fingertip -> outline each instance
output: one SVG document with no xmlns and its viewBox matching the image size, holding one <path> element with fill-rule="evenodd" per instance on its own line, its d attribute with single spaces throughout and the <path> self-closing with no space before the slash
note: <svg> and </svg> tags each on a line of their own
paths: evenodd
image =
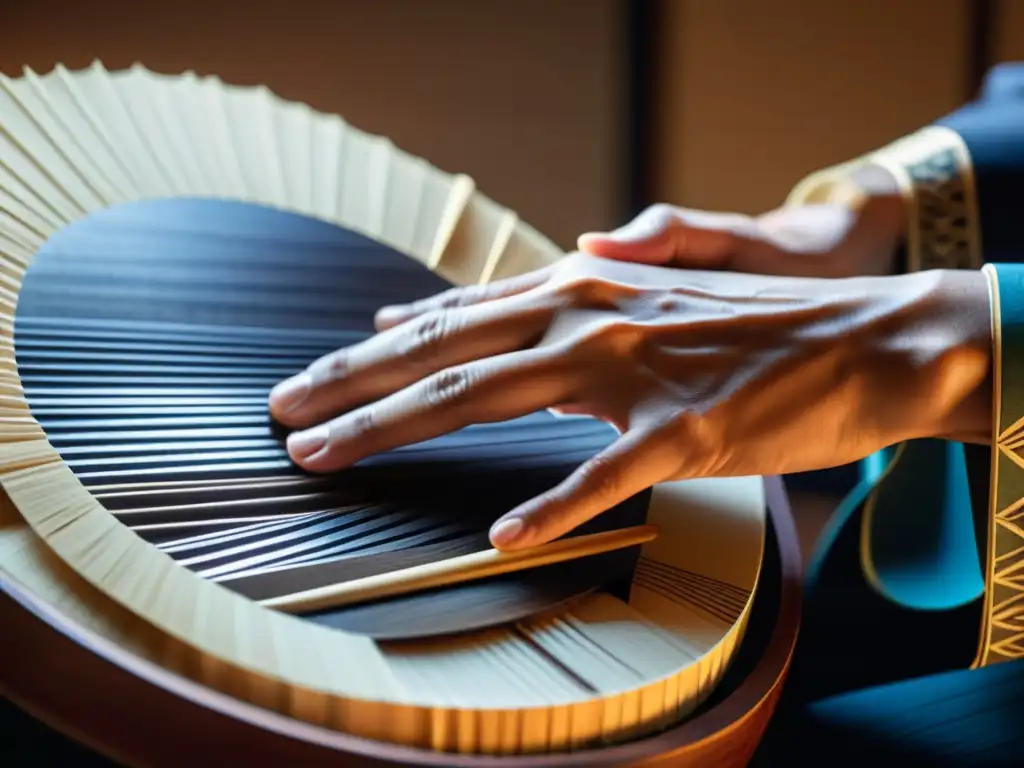
<svg viewBox="0 0 1024 768">
<path fill-rule="evenodd" d="M 619 243 L 606 239 L 599 239 L 595 238 L 586 240 L 581 238 L 577 245 L 577 249 L 583 253 L 602 258 L 624 261 L 646 261 L 646 252 L 642 244 L 634 243 Z"/>
<path fill-rule="evenodd" d="M 310 429 L 291 433 L 286 440 L 287 451 L 291 459 L 302 466 L 316 464 L 317 460 L 327 447 L 329 436 L 329 428 L 324 424 Z"/>
<path fill-rule="evenodd" d="M 579 250 L 591 255 L 609 259 L 654 264 L 663 264 L 671 260 L 675 252 L 681 245 L 681 238 L 671 231 L 643 231 L 638 228 L 628 227 L 608 234 L 588 233 L 579 237 L 577 244 Z"/>
<path fill-rule="evenodd" d="M 581 235 L 577 238 L 577 245 L 580 250 L 625 248 L 634 247 L 648 239 L 645 233 L 639 232 L 632 226 L 628 226 L 609 232 L 588 232 Z"/>
<path fill-rule="evenodd" d="M 492 546 L 500 550 L 508 550 L 521 548 L 525 539 L 526 527 L 521 517 L 506 517 L 497 521 L 491 528 L 489 535 Z"/>
<path fill-rule="evenodd" d="M 271 391 L 268 397 L 268 406 L 272 416 L 282 423 L 287 423 L 288 415 L 303 403 L 309 395 L 312 389 L 312 379 L 308 372 L 303 372 L 277 384 Z"/>
<path fill-rule="evenodd" d="M 578 236 L 577 241 L 577 246 L 578 250 L 587 250 L 593 247 L 601 247 L 609 238 L 608 233 L 602 232 L 587 232 Z"/>
</svg>

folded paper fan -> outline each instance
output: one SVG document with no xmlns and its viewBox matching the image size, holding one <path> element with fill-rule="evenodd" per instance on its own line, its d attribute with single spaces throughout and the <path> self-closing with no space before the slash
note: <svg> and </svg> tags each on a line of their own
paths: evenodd
<svg viewBox="0 0 1024 768">
<path fill-rule="evenodd" d="M 499 425 L 483 425 L 383 455 L 332 477 L 307 477 L 292 467 L 266 414 L 266 395 L 272 384 L 326 352 L 372 333 L 372 312 L 382 304 L 411 300 L 456 284 L 481 283 L 539 268 L 561 258 L 560 250 L 511 212 L 482 195 L 469 177 L 444 172 L 341 120 L 254 88 L 231 87 L 214 78 L 157 75 L 141 68 L 109 73 L 98 63 L 88 69 L 0 79 L 0 320 L 4 329 L 0 440 L 0 483 L 12 503 L 0 509 L 0 573 L 8 592 L 52 609 L 54 620 L 112 641 L 132 656 L 220 694 L 319 728 L 420 750 L 503 755 L 587 750 L 640 739 L 685 721 L 718 690 L 739 649 L 766 581 L 778 594 L 792 568 L 792 541 L 774 534 L 786 517 L 768 509 L 762 478 L 737 478 L 665 484 L 620 505 L 577 535 L 653 522 L 661 535 L 640 547 L 349 608 L 288 615 L 262 601 L 425 563 L 441 563 L 486 549 L 486 525 L 511 505 L 552 485 L 615 437 L 597 421 L 539 414 Z M 749 755 L 786 664 L 796 625 L 779 626 L 786 612 L 769 616 L 762 640 L 775 649 L 770 672 L 740 686 L 748 706 L 683 744 L 695 756 L 713 740 L 738 765 Z"/>
</svg>

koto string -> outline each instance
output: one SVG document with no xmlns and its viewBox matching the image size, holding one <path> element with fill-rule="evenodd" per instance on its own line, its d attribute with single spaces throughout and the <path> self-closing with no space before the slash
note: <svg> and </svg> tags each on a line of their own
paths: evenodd
<svg viewBox="0 0 1024 768">
<path fill-rule="evenodd" d="M 319 356 L 373 334 L 372 315 L 381 305 L 411 301 L 444 290 L 449 284 L 414 261 L 369 239 L 328 224 L 240 202 L 177 199 L 135 203 L 105 210 L 61 231 L 42 248 L 26 275 L 16 315 L 15 342 L 18 369 L 33 414 L 69 467 L 106 508 L 137 533 L 198 574 L 257 600 L 488 548 L 486 529 L 504 511 L 556 484 L 615 438 L 613 429 L 593 419 L 560 419 L 543 412 L 505 423 L 481 425 L 370 458 L 332 476 L 308 476 L 290 462 L 283 446 L 284 432 L 267 418 L 267 395 L 272 386 Z M 553 607 L 614 581 L 627 582 L 638 552 L 627 550 L 473 584 L 309 616 L 313 621 L 382 638 L 415 637 L 507 622 Z M 641 494 L 574 533 L 640 524 L 644 519 L 648 494 Z"/>
</svg>

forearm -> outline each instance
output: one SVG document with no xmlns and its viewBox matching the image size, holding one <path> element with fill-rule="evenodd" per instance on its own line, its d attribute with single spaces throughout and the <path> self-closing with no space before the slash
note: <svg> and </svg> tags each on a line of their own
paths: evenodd
<svg viewBox="0 0 1024 768">
<path fill-rule="evenodd" d="M 908 228 L 908 202 L 897 180 L 890 170 L 879 164 L 869 162 L 853 169 L 848 176 L 850 203 L 858 210 L 864 230 L 869 233 L 870 242 L 868 246 L 876 255 L 870 264 L 864 266 L 873 274 L 899 274 L 905 272 L 902 256 L 906 245 Z"/>
<path fill-rule="evenodd" d="M 920 390 L 932 417 L 928 430 L 922 435 L 975 444 L 989 444 L 992 436 L 993 350 L 991 304 L 989 283 L 984 274 L 973 270 L 944 270 L 908 275 L 905 279 L 922 281 L 924 288 L 919 309 L 920 319 L 914 330 L 920 333 L 925 349 L 933 352 L 925 372 L 925 381 Z"/>
</svg>

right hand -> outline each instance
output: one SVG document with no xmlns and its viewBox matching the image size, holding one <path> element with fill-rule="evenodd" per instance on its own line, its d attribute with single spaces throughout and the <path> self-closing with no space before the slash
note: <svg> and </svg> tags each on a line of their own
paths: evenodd
<svg viewBox="0 0 1024 768">
<path fill-rule="evenodd" d="M 857 207 L 846 204 L 821 204 L 784 207 L 758 216 L 701 211 L 660 204 L 652 206 L 623 227 L 609 233 L 587 233 L 578 239 L 579 250 L 603 258 L 700 270 L 715 270 L 796 277 L 844 277 L 893 274 L 893 257 L 905 235 L 906 223 L 904 203 L 890 174 L 878 168 L 864 168 L 851 180 L 863 193 L 863 203 Z"/>
<path fill-rule="evenodd" d="M 990 364 L 988 279 L 976 270 L 834 280 L 659 268 L 575 254 L 543 269 L 503 281 L 459 288 L 409 305 L 382 310 L 377 319 L 378 335 L 327 355 L 275 388 L 269 399 L 274 419 L 296 429 L 287 439 L 290 457 L 309 472 L 335 472 L 380 452 L 418 443 L 468 426 L 510 420 L 546 408 L 563 408 L 614 424 L 621 436 L 560 484 L 508 512 L 492 529 L 492 544 L 503 549 L 546 543 L 652 484 L 672 479 L 782 474 L 844 464 L 905 439 L 968 431 L 987 435 L 991 416 L 990 387 L 983 386 Z"/>
</svg>

